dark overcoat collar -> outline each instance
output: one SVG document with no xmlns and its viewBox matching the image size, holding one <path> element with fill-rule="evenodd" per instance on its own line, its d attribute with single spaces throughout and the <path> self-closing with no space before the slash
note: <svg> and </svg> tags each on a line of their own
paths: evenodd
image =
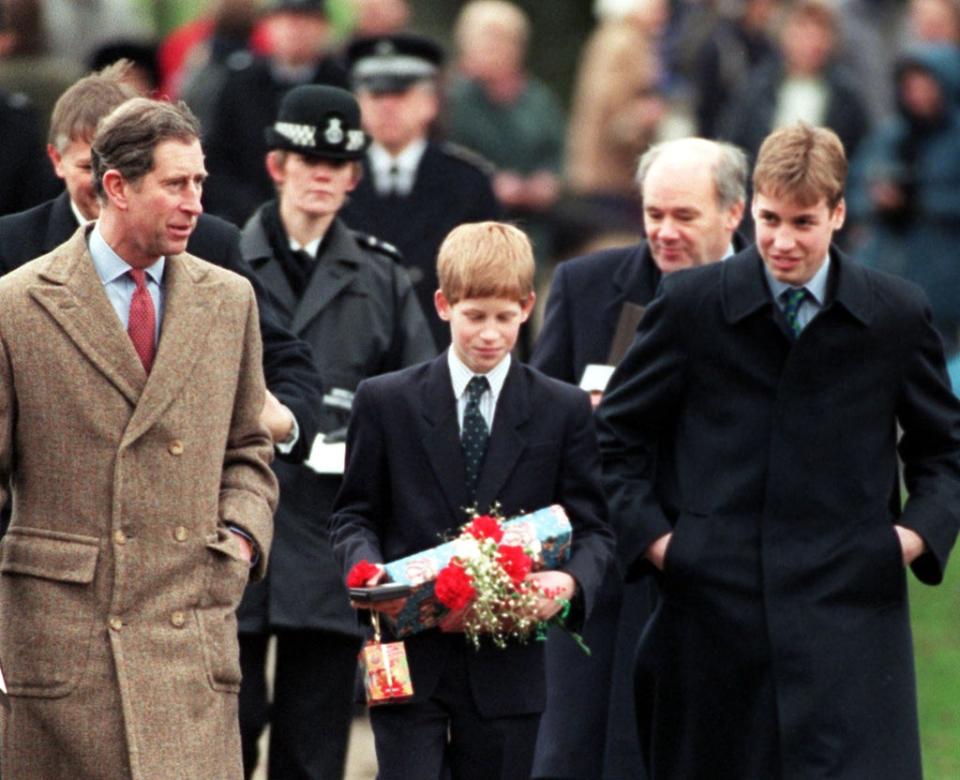
<svg viewBox="0 0 960 780">
<path fill-rule="evenodd" d="M 245 260 L 251 263 L 264 285 L 276 299 L 285 313 L 290 330 L 299 336 L 314 318 L 344 289 L 358 278 L 356 271 L 366 260 L 357 249 L 357 244 L 350 231 L 339 218 L 334 219 L 323 247 L 322 254 L 305 290 L 295 292 L 275 255 L 262 221 L 263 206 L 256 212 L 244 228 L 241 239 L 241 252 Z"/>
<path fill-rule="evenodd" d="M 771 306 L 773 302 L 763 269 L 763 263 L 755 244 L 724 262 L 722 267 L 723 283 L 723 310 L 728 322 L 735 323 L 766 307 Z M 835 247 L 831 247 L 831 277 L 829 285 L 830 294 L 825 310 L 835 306 L 842 308 L 866 326 L 871 323 L 873 309 L 868 272 L 851 260 Z"/>
<path fill-rule="evenodd" d="M 421 436 L 423 446 L 452 513 L 459 520 L 466 520 L 465 510 L 468 500 L 457 410 L 447 358 L 446 351 L 431 361 L 419 391 L 422 399 L 422 415 L 425 423 Z M 493 426 L 477 486 L 477 507 L 484 512 L 501 497 L 501 492 L 525 448 L 526 440 L 521 428 L 531 415 L 529 389 L 523 368 L 513 359 L 496 406 Z"/>
</svg>

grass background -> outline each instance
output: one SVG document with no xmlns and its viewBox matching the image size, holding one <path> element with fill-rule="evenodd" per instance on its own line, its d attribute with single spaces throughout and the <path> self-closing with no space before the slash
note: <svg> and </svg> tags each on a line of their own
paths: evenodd
<svg viewBox="0 0 960 780">
<path fill-rule="evenodd" d="M 956 554 L 942 584 L 932 588 L 921 584 L 911 575 L 911 606 L 918 684 L 919 709 L 925 780 L 958 780 L 960 776 L 960 568 Z"/>
</svg>

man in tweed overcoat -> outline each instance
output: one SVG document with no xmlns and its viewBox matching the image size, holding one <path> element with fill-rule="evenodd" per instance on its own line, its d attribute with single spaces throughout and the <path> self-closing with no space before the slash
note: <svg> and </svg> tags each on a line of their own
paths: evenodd
<svg viewBox="0 0 960 780">
<path fill-rule="evenodd" d="M 0 655 L 12 705 L 3 720 L 2 773 L 4 780 L 184 778 L 233 780 L 242 776 L 236 696 L 240 680 L 234 611 L 250 574 L 262 576 L 269 546 L 277 486 L 269 467 L 273 444 L 258 420 L 265 396 L 256 305 L 249 282 L 183 252 L 198 215 L 205 172 L 195 119 L 179 107 L 139 98 L 120 106 L 100 126 L 93 145 L 94 175 L 102 205 L 99 222 L 83 227 L 63 245 L 0 280 L 0 502 L 9 487 L 14 505 L 10 529 L 0 545 Z M 129 269 L 145 270 L 145 282 L 135 282 Z M 140 322 L 139 335 L 124 331 Z"/>
</svg>

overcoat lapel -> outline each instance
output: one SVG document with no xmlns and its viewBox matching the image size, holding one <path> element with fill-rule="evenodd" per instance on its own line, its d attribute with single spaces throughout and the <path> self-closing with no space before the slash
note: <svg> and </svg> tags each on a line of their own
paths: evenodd
<svg viewBox="0 0 960 780">
<path fill-rule="evenodd" d="M 517 462 L 525 450 L 525 439 L 518 429 L 529 419 L 531 412 L 526 379 L 517 361 L 513 359 L 496 407 L 493 426 L 477 484 L 477 506 L 484 511 L 500 499 L 500 493 L 512 473 Z"/>
<path fill-rule="evenodd" d="M 210 279 L 206 268 L 188 254 L 168 256 L 164 272 L 164 312 L 156 359 L 141 397 L 124 434 L 124 443 L 129 444 L 150 428 L 178 395 L 182 387 L 189 379 L 199 355 L 204 353 L 202 346 L 218 315 L 222 299 L 222 283 Z"/>
<path fill-rule="evenodd" d="M 779 307 L 774 302 L 763 271 L 763 262 L 756 248 L 752 247 L 723 263 L 723 304 L 725 317 L 730 324 L 735 324 L 757 313 L 762 313 L 779 332 L 788 343 L 792 343 L 795 339 Z"/>
<path fill-rule="evenodd" d="M 297 303 L 297 297 L 279 262 L 273 256 L 273 250 L 267 239 L 262 220 L 263 206 L 251 219 L 243 231 L 240 242 L 241 254 L 253 267 L 260 281 L 271 294 L 273 301 L 283 313 L 285 324 L 292 320 Z"/>
<path fill-rule="evenodd" d="M 424 424 L 421 437 L 422 445 L 453 516 L 465 521 L 464 509 L 468 503 L 466 485 L 465 466 L 459 434 L 456 405 L 445 351 L 434 360 L 430 366 L 420 391 Z"/>
<path fill-rule="evenodd" d="M 86 245 L 87 228 L 79 228 L 71 239 L 49 257 L 39 274 L 43 282 L 30 288 L 29 293 L 54 319 L 80 351 L 128 400 L 132 405 L 136 405 L 146 383 L 146 375 L 130 340 L 109 301 L 97 276 Z"/>
<path fill-rule="evenodd" d="M 613 340 L 625 303 L 645 305 L 653 298 L 660 278 L 660 273 L 653 260 L 647 243 L 644 242 L 624 257 L 611 276 L 611 283 L 614 289 L 614 294 L 609 296 L 603 313 L 603 325 L 605 333 L 604 343 L 609 344 Z"/>
</svg>

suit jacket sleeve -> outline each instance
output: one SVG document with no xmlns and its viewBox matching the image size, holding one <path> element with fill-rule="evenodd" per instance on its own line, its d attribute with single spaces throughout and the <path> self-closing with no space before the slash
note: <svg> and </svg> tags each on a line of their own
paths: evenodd
<svg viewBox="0 0 960 780">
<path fill-rule="evenodd" d="M 258 312 L 252 289 L 249 293 L 243 354 L 237 381 L 233 415 L 227 439 L 220 488 L 219 507 L 221 523 L 239 527 L 253 539 L 260 553 L 259 561 L 251 573 L 252 579 L 259 579 L 264 575 L 273 532 L 272 519 L 278 496 L 276 479 L 269 465 L 273 456 L 273 445 L 268 433 L 259 421 L 265 390 L 262 369 L 261 346 L 258 323 Z"/>
<path fill-rule="evenodd" d="M 899 523 L 922 535 L 929 550 L 912 564 L 912 568 L 918 579 L 929 584 L 937 584 L 942 581 L 948 557 L 960 526 L 960 403 L 952 392 L 946 370 L 941 342 L 932 324 L 929 308 L 925 307 L 924 317 L 918 317 L 919 335 L 912 362 L 907 371 L 898 411 L 898 420 L 903 432 L 899 446 L 905 482 L 909 496 Z"/>
<path fill-rule="evenodd" d="M 387 467 L 380 408 L 369 383 L 361 382 L 354 396 L 347 436 L 345 473 L 330 516 L 330 532 L 333 549 L 345 575 L 359 560 L 367 560 L 373 563 L 384 563 L 380 543 L 379 521 L 388 515 L 389 491 Z"/>
<path fill-rule="evenodd" d="M 601 453 L 603 482 L 610 504 L 612 523 L 617 533 L 618 555 L 628 577 L 637 576 L 647 565 L 644 554 L 652 542 L 672 530 L 672 524 L 657 492 L 657 463 L 661 440 L 676 420 L 683 392 L 686 357 L 683 336 L 683 317 L 678 315 L 665 283 L 658 298 L 650 305 L 641 321 L 634 343 L 613 376 L 598 410 L 598 435 Z"/>
<path fill-rule="evenodd" d="M 564 265 L 560 264 L 556 269 L 546 303 L 544 321 L 530 361 L 531 365 L 550 376 L 571 383 L 577 383 L 579 378 L 574 376 L 572 331 L 570 320 L 570 302 L 567 290 L 567 274 Z"/>
<path fill-rule="evenodd" d="M 600 481 L 600 461 L 593 413 L 588 394 L 578 392 L 578 404 L 572 411 L 563 457 L 558 501 L 568 513 L 573 529 L 573 546 L 570 559 L 562 568 L 578 582 L 583 600 L 583 618 L 589 615 L 614 551 L 614 537 L 607 520 L 607 504 Z"/>
</svg>

